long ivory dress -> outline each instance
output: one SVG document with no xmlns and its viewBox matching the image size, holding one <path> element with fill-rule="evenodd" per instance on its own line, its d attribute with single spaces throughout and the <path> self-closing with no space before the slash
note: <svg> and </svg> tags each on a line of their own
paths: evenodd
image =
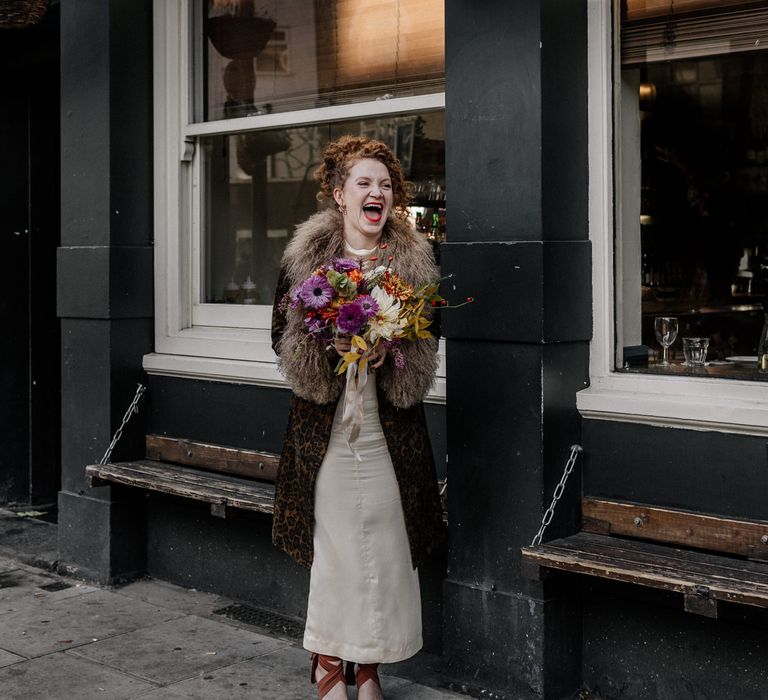
<svg viewBox="0 0 768 700">
<path fill-rule="evenodd" d="M 399 490 L 378 414 L 375 378 L 372 374 L 363 391 L 364 418 L 359 437 L 350 445 L 341 424 L 345 397 L 339 401 L 327 450 L 316 481 L 315 505 L 314 558 L 311 570 L 307 618 L 303 644 L 307 650 L 360 663 L 396 662 L 413 656 L 422 646 L 421 607 L 418 573 L 413 569 Z"/>
</svg>

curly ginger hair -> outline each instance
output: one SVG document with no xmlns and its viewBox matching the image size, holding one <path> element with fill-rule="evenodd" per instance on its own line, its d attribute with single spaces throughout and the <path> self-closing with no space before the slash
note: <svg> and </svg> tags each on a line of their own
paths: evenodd
<svg viewBox="0 0 768 700">
<path fill-rule="evenodd" d="M 314 172 L 314 178 L 320 182 L 319 199 L 333 198 L 333 189 L 343 186 L 350 168 L 358 160 L 364 158 L 372 158 L 384 164 L 388 171 L 392 182 L 393 200 L 393 211 L 399 216 L 403 217 L 407 216 L 406 206 L 411 202 L 413 194 L 413 186 L 406 178 L 400 161 L 383 142 L 360 135 L 346 135 L 328 144 L 323 154 L 323 161 Z"/>
</svg>

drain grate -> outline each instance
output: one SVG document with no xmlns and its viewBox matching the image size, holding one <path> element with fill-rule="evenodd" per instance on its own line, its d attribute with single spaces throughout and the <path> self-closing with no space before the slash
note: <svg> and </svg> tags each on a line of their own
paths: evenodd
<svg viewBox="0 0 768 700">
<path fill-rule="evenodd" d="M 54 582 L 44 585 L 37 587 L 41 590 L 49 592 L 53 592 L 67 589 L 72 587 L 71 584 L 66 583 L 62 581 L 54 581 Z"/>
<path fill-rule="evenodd" d="M 293 638 L 303 637 L 304 627 L 303 623 L 292 618 L 278 614 L 274 612 L 241 604 L 235 604 L 212 611 L 215 613 L 240 622 L 267 630 L 272 633 L 287 636 Z"/>
</svg>

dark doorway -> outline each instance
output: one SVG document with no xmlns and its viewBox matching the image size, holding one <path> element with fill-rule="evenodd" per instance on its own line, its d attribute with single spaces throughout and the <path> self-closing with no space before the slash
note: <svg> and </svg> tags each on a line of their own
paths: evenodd
<svg viewBox="0 0 768 700">
<path fill-rule="evenodd" d="M 56 314 L 56 253 L 60 237 L 59 5 L 52 3 L 41 23 L 26 29 L 0 29 L 0 186 L 0 277 L 3 281 L 3 291 L 0 295 L 0 362 L 0 504 L 55 504 L 60 478 L 60 359 L 59 324 Z"/>
</svg>

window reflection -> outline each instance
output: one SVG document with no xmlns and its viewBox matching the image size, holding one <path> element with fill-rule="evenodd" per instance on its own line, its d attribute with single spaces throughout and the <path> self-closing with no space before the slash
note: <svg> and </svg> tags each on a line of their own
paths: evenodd
<svg viewBox="0 0 768 700">
<path fill-rule="evenodd" d="M 411 212 L 414 223 L 436 246 L 445 236 L 445 149 L 444 114 L 440 111 L 393 117 L 202 138 L 204 178 L 203 209 L 203 278 L 201 301 L 208 303 L 271 304 L 283 251 L 296 225 L 310 216 L 320 206 L 316 198 L 318 187 L 313 175 L 326 144 L 346 133 L 361 133 L 385 141 L 399 157 L 415 186 L 416 196 Z"/>
<path fill-rule="evenodd" d="M 203 119 L 214 120 L 371 100 L 384 95 L 403 96 L 443 91 L 444 81 L 444 0 L 202 0 L 205 74 Z"/>
</svg>

